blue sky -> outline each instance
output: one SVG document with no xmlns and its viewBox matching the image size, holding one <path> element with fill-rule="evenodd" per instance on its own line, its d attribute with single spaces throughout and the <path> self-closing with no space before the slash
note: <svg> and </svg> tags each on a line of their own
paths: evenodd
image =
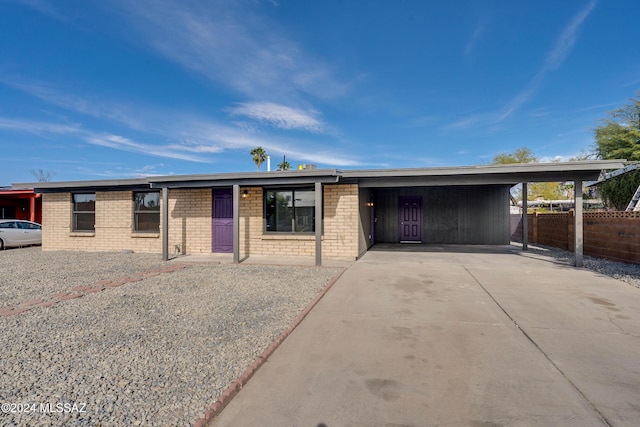
<svg viewBox="0 0 640 427">
<path fill-rule="evenodd" d="M 356 169 L 477 165 L 489 162 L 495 154 L 526 146 L 542 159 L 568 159 L 593 146 L 593 131 L 607 111 L 622 105 L 640 90 L 640 2 L 636 0 L 438 1 L 416 0 L 240 0 L 218 1 L 124 0 L 96 1 L 0 0 L 0 146 L 3 152 L 0 185 L 35 181 L 32 170 L 53 171 L 55 181 L 120 178 L 159 175 L 255 171 L 249 151 L 260 144 L 272 157 L 272 169 L 286 156 L 290 164 L 313 163 L 322 168 Z"/>
</svg>

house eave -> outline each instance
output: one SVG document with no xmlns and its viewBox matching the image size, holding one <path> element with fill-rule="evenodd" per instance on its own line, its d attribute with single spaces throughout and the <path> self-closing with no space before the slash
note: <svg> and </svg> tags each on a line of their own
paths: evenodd
<svg viewBox="0 0 640 427">
<path fill-rule="evenodd" d="M 21 190 L 32 190 L 37 193 L 84 192 L 107 191 L 140 191 L 163 188 L 214 188 L 238 186 L 260 186 L 309 185 L 317 183 L 356 183 L 362 187 L 434 186 L 459 185 L 513 185 L 524 182 L 588 181 L 597 179 L 602 170 L 620 169 L 625 166 L 625 160 L 598 160 L 590 161 L 547 163 L 536 163 L 428 168 L 353 170 L 326 169 L 212 174 L 153 176 L 144 178 L 55 182 L 21 183 L 13 184 L 11 188 Z"/>
</svg>

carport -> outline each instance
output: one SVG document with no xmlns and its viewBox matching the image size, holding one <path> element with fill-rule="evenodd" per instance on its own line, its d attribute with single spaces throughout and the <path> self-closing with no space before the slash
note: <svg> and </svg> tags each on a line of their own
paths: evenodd
<svg viewBox="0 0 640 427">
<path fill-rule="evenodd" d="M 527 202 L 527 184 L 534 182 L 573 182 L 575 207 L 575 266 L 583 266 L 583 230 L 582 181 L 596 180 L 603 170 L 624 167 L 624 160 L 600 160 L 556 163 L 538 163 L 439 168 L 369 170 L 342 171 L 341 182 L 358 183 L 360 202 L 360 244 L 362 253 L 377 243 L 479 244 L 498 245 L 509 244 L 509 201 L 510 189 L 520 183 L 523 187 L 523 207 Z M 525 208 L 522 215 L 523 249 L 527 250 L 527 213 Z"/>
</svg>

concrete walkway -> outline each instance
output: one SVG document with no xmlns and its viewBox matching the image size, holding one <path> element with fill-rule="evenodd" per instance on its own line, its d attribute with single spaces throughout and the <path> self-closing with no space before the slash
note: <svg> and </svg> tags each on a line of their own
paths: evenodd
<svg viewBox="0 0 640 427">
<path fill-rule="evenodd" d="M 640 289 L 589 271 L 562 265 L 506 247 L 422 247 L 406 252 L 373 250 L 351 266 L 305 319 L 214 421 L 211 426 L 482 426 L 637 426 L 640 419 Z"/>
<path fill-rule="evenodd" d="M 240 259 L 240 264 L 245 265 L 272 265 L 295 266 L 304 266 L 315 267 L 315 258 L 311 257 L 295 256 L 286 257 L 280 256 L 274 256 L 252 255 L 252 256 Z M 204 254 L 192 254 L 171 259 L 170 262 L 185 263 L 185 264 L 194 263 L 208 263 L 233 264 L 233 254 L 223 253 L 206 253 Z M 346 268 L 350 266 L 354 261 L 327 259 L 323 259 L 322 264 L 323 267 L 329 267 Z"/>
</svg>

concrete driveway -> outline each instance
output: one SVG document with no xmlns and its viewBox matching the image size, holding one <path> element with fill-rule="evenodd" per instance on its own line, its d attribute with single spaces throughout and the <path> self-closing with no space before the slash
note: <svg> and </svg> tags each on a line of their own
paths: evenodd
<svg viewBox="0 0 640 427">
<path fill-rule="evenodd" d="M 287 340 L 283 343 L 211 425 L 216 426 L 461 426 L 607 426 L 637 426 L 640 419 L 640 289 L 610 278 L 523 253 L 511 247 L 420 247 L 408 252 L 393 250 L 374 250 L 352 265 Z"/>
</svg>

